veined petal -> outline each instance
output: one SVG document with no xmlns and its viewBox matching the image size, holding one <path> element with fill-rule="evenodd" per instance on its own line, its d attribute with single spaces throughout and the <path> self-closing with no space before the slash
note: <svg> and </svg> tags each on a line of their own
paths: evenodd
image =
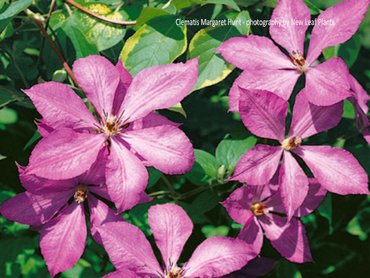
<svg viewBox="0 0 370 278">
<path fill-rule="evenodd" d="M 0 206 L 0 213 L 6 218 L 13 221 L 33 226 L 39 226 L 45 223 L 51 219 L 61 208 L 67 204 L 69 198 L 73 196 L 73 191 L 64 191 L 66 192 L 50 193 L 43 193 L 42 195 L 34 194 L 27 192 L 20 193 L 6 201 Z"/>
<path fill-rule="evenodd" d="M 258 186 L 243 186 L 233 191 L 230 195 L 222 204 L 225 208 L 232 219 L 236 222 L 240 224 L 245 224 L 248 219 L 254 215 L 252 213 L 249 207 L 253 204 L 255 196 L 255 188 Z"/>
<path fill-rule="evenodd" d="M 137 276 L 134 272 L 127 270 L 123 269 L 121 270 L 117 270 L 119 271 L 112 272 L 102 277 L 105 278 L 137 278 Z"/>
<path fill-rule="evenodd" d="M 87 108 L 80 97 L 66 84 L 51 81 L 35 85 L 29 89 L 23 91 L 25 94 L 30 97 L 37 110 L 42 116 L 44 121 L 46 121 L 49 126 L 55 129 L 64 127 L 77 128 L 89 128 L 94 126 L 97 122 L 93 115 Z"/>
<path fill-rule="evenodd" d="M 40 244 L 41 252 L 46 262 L 49 272 L 53 276 L 70 268 L 79 260 L 83 253 L 85 246 L 87 233 L 86 228 L 86 223 L 83 205 L 76 202 L 74 202 L 62 211 L 60 215 L 44 225 L 40 233 Z"/>
<path fill-rule="evenodd" d="M 237 180 L 252 185 L 262 185 L 268 183 L 272 178 L 276 172 L 283 151 L 280 146 L 273 147 L 275 146 L 262 145 L 258 144 L 243 155 L 238 162 L 233 176 L 230 180 Z"/>
<path fill-rule="evenodd" d="M 293 64 L 287 56 L 283 54 L 280 50 L 269 38 L 255 35 L 248 35 L 250 36 L 237 37 L 231 38 L 225 41 L 217 50 L 222 55 L 225 60 L 241 69 L 251 70 L 260 69 L 271 69 L 294 68 Z"/>
<path fill-rule="evenodd" d="M 326 47 L 339 45 L 352 37 L 358 28 L 368 9 L 369 1 L 367 0 L 343 0 L 343 1 L 327 9 L 318 16 L 317 22 L 327 23 L 325 24 L 315 24 L 312 32 L 307 58 L 308 63 L 310 64 L 315 61 Z"/>
<path fill-rule="evenodd" d="M 138 204 L 141 198 L 141 195 L 145 189 L 148 181 L 148 173 L 141 161 L 124 146 L 121 142 L 112 139 L 111 143 L 110 154 L 107 161 L 106 172 L 106 181 L 110 198 L 115 204 L 119 212 L 129 209 Z"/>
<path fill-rule="evenodd" d="M 277 262 L 276 260 L 269 258 L 260 256 L 256 258 L 249 262 L 248 263 L 242 270 L 232 273 L 222 278 L 251 278 L 262 277 L 272 271 Z"/>
<path fill-rule="evenodd" d="M 335 104 L 351 96 L 350 91 L 350 85 L 348 81 L 349 76 L 349 72 L 347 67 L 341 58 L 334 57 L 327 61 L 314 67 L 309 69 L 306 74 L 306 85 L 305 89 L 307 98 L 309 102 L 319 106 L 327 106 Z"/>
<path fill-rule="evenodd" d="M 307 215 L 314 211 L 315 209 L 319 207 L 320 203 L 324 200 L 325 196 L 326 196 L 327 190 L 318 183 L 316 179 L 309 179 L 309 188 L 308 193 L 304 201 L 297 211 L 295 212 L 295 216 L 300 217 Z"/>
<path fill-rule="evenodd" d="M 198 246 L 189 260 L 183 267 L 186 277 L 220 277 L 242 268 L 247 263 L 250 256 L 247 243 L 242 240 L 225 237 L 218 236 L 209 238 L 204 241 Z"/>
<path fill-rule="evenodd" d="M 351 194 L 369 194 L 368 187 L 368 177 L 365 171 L 359 163 L 353 156 L 351 153 L 343 149 L 326 146 L 302 146 L 294 150 L 295 153 L 301 157 L 308 166 L 314 175 L 314 176 L 321 185 L 329 191 L 342 195 Z"/>
<path fill-rule="evenodd" d="M 260 69 L 251 71 L 247 70 L 243 71 L 239 77 L 235 80 L 229 94 L 229 105 L 231 111 L 239 111 L 239 99 L 240 93 L 238 86 L 245 89 L 262 90 L 272 92 L 283 99 L 288 100 L 298 79 L 300 75 L 297 70 L 287 70 L 265 69 Z"/>
<path fill-rule="evenodd" d="M 244 226 L 240 232 L 237 239 L 241 239 L 248 244 L 249 253 L 250 255 L 249 260 L 253 260 L 256 256 L 260 254 L 262 248 L 263 242 L 263 232 L 255 216 L 253 214 L 247 221 Z"/>
<path fill-rule="evenodd" d="M 173 122 L 165 117 L 159 114 L 153 112 L 142 118 L 131 123 L 133 131 L 134 130 L 141 129 L 166 125 L 168 126 L 169 125 L 174 126 L 179 128 L 180 124 Z"/>
<path fill-rule="evenodd" d="M 119 270 L 123 270 L 127 269 L 134 272 L 138 276 L 145 274 L 150 275 L 161 275 L 163 272 L 158 263 L 150 245 L 142 231 L 136 227 L 128 223 L 121 221 L 122 222 L 107 223 L 97 228 L 97 230 L 101 237 L 104 247 L 108 254 L 113 265 Z"/>
<path fill-rule="evenodd" d="M 290 220 L 296 210 L 301 206 L 307 195 L 309 189 L 308 186 L 308 179 L 304 172 L 290 152 L 284 150 L 283 160 L 282 165 L 280 169 L 279 181 L 280 187 L 280 193 L 282 200 L 284 206 L 287 214 L 288 220 Z"/>
<path fill-rule="evenodd" d="M 280 216 L 276 215 L 271 215 L 267 216 L 263 216 L 259 218 L 261 225 L 265 232 L 266 237 L 268 238 L 275 249 L 284 257 L 290 261 L 298 263 L 311 262 L 312 258 L 309 245 L 304 226 L 297 218 L 293 218 L 289 221 Z"/>
<path fill-rule="evenodd" d="M 124 67 L 121 59 L 119 59 L 119 60 L 115 67 L 118 72 L 120 79 L 120 81 L 116 90 L 116 92 L 114 97 L 112 113 L 115 115 L 119 115 L 119 110 L 122 104 L 123 100 L 126 95 L 126 93 L 133 79 L 131 75 Z"/>
<path fill-rule="evenodd" d="M 351 75 L 349 77 L 349 82 L 353 93 L 353 97 L 355 98 L 357 106 L 362 110 L 364 114 L 367 114 L 369 109 L 368 105 L 367 107 L 367 102 L 370 101 L 370 96 L 364 89 L 358 81 Z"/>
<path fill-rule="evenodd" d="M 29 165 L 26 169 L 26 174 L 33 174 L 43 178 L 58 180 L 69 179 L 77 176 L 87 171 L 96 160 L 100 150 L 103 146 L 105 139 L 103 135 L 84 133 L 78 133 L 70 129 L 63 129 L 54 132 L 47 137 L 40 141 L 34 149 L 31 156 Z"/>
<path fill-rule="evenodd" d="M 163 126 L 150 127 L 142 129 L 133 130 L 122 133 L 122 139 L 125 141 L 147 161 L 151 165 L 163 172 L 169 174 L 181 174 L 191 169 L 195 159 L 192 144 L 185 134 L 177 127 L 170 125 L 161 125 Z"/>
<path fill-rule="evenodd" d="M 133 80 L 123 101 L 120 111 L 123 115 L 122 121 L 130 122 L 144 117 L 154 110 L 168 108 L 178 103 L 190 93 L 197 80 L 198 74 L 198 62 L 196 58 L 183 63 L 172 64 L 166 65 L 156 66 L 142 70 Z"/>
<path fill-rule="evenodd" d="M 274 41 L 286 49 L 289 53 L 298 52 L 302 55 L 304 54 L 304 42 L 305 36 L 308 26 L 307 22 L 311 21 L 310 20 L 310 12 L 309 10 L 302 0 L 280 0 L 274 10 L 270 21 L 275 21 L 281 24 L 272 24 L 270 27 L 270 34 Z"/>
<path fill-rule="evenodd" d="M 148 214 L 148 218 L 149 224 L 157 245 L 161 253 L 164 265 L 169 270 L 171 266 L 176 265 L 185 244 L 192 232 L 193 224 L 191 220 L 184 210 L 180 206 L 173 204 L 164 204 L 150 207 Z"/>
<path fill-rule="evenodd" d="M 325 131 L 336 126 L 340 122 L 343 112 L 343 102 L 339 102 L 336 104 L 329 106 L 318 106 L 308 102 L 306 95 L 308 92 L 303 89 L 297 96 L 295 102 L 293 110 L 293 116 L 288 138 L 289 137 L 295 137 L 306 138 L 316 134 L 320 132 Z"/>
<path fill-rule="evenodd" d="M 241 118 L 245 126 L 254 134 L 261 137 L 278 140 L 280 141 L 284 139 L 285 131 L 285 121 L 288 110 L 288 103 L 284 100 L 273 93 L 267 91 L 255 90 L 249 90 L 240 88 L 240 94 L 239 109 Z"/>
<path fill-rule="evenodd" d="M 95 162 L 91 165 L 90 169 L 78 177 L 78 182 L 83 184 L 90 185 L 100 185 L 105 184 L 105 169 L 107 161 L 108 153 L 108 149 L 106 148 L 102 148 L 104 149 L 101 149 Z"/>
<path fill-rule="evenodd" d="M 120 81 L 120 77 L 118 71 L 113 64 L 111 64 L 105 57 L 94 55 L 79 59 L 73 63 L 73 71 L 78 84 L 82 89 L 91 103 L 92 103 L 100 116 L 110 115 L 112 111 L 113 103 L 118 85 Z"/>
</svg>

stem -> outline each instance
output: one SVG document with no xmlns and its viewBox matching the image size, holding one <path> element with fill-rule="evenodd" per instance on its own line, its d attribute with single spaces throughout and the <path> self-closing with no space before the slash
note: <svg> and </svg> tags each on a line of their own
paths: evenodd
<svg viewBox="0 0 370 278">
<path fill-rule="evenodd" d="M 163 9 L 167 9 L 165 8 L 169 7 L 170 3 L 171 5 L 172 0 L 170 0 L 161 8 Z"/>
<path fill-rule="evenodd" d="M 171 183 L 166 176 L 162 175 L 161 178 L 166 185 L 169 191 L 172 196 L 176 196 L 177 194 L 177 193 L 173 187 Z"/>
<path fill-rule="evenodd" d="M 99 19 L 106 22 L 114 24 L 127 26 L 130 25 L 135 25 L 136 23 L 136 21 L 123 21 L 111 19 L 105 17 L 95 13 L 86 8 L 81 5 L 77 3 L 72 0 L 63 0 L 67 3 L 73 6 L 83 12 L 91 16 Z"/>
</svg>

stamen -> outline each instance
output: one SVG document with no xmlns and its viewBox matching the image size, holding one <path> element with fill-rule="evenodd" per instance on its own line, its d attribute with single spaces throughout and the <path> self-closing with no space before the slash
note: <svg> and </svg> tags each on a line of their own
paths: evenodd
<svg viewBox="0 0 370 278">
<path fill-rule="evenodd" d="M 302 54 L 297 51 L 293 51 L 290 55 L 291 60 L 293 64 L 297 67 L 298 72 L 303 73 L 307 71 L 308 70 L 308 66 L 305 59 Z"/>
<path fill-rule="evenodd" d="M 87 197 L 88 189 L 89 188 L 85 185 L 78 185 L 75 190 L 74 199 L 79 204 L 84 202 Z"/>
<path fill-rule="evenodd" d="M 289 137 L 291 138 L 286 138 L 282 143 L 282 148 L 287 151 L 289 151 L 293 150 L 301 145 L 302 141 L 303 140 L 299 137 Z"/>
<path fill-rule="evenodd" d="M 266 207 L 261 203 L 255 203 L 250 206 L 250 209 L 255 216 L 260 216 L 265 215 L 266 211 Z"/>
<path fill-rule="evenodd" d="M 103 124 L 102 122 L 102 127 L 98 129 L 99 134 L 100 133 L 104 133 L 109 137 L 111 137 L 118 134 L 119 133 L 124 129 L 125 129 L 129 126 L 129 122 L 125 124 L 121 122 L 121 115 L 117 118 L 116 116 L 112 115 L 105 117 Z"/>
</svg>

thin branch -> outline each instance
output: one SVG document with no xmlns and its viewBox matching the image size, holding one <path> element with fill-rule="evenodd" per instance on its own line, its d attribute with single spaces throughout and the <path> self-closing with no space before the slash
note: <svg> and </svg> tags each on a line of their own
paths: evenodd
<svg viewBox="0 0 370 278">
<path fill-rule="evenodd" d="M 86 8 L 81 5 L 77 3 L 72 0 L 63 0 L 67 3 L 71 5 L 85 13 L 91 16 L 107 22 L 110 23 L 114 24 L 127 26 L 130 25 L 135 25 L 136 23 L 136 21 L 123 21 L 111 19 L 105 17 L 95 13 Z"/>
</svg>

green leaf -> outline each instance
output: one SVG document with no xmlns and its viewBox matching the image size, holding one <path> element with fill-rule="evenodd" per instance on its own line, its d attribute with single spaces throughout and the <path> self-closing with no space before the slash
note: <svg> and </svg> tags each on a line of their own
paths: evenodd
<svg viewBox="0 0 370 278">
<path fill-rule="evenodd" d="M 199 185 L 210 185 L 213 181 L 217 179 L 217 171 L 220 166 L 218 162 L 215 157 L 211 154 L 202 150 L 195 149 L 195 157 L 196 159 L 194 165 L 190 171 L 185 174 L 187 179 L 194 184 Z"/>
<path fill-rule="evenodd" d="M 11 88 L 0 86 L 0 108 L 2 108 L 7 105 L 11 103 L 16 101 L 20 101 L 23 99 L 18 92 Z"/>
<path fill-rule="evenodd" d="M 84 34 L 87 40 L 91 44 L 96 45 L 97 49 L 101 51 L 108 49 L 120 42 L 123 38 L 127 30 L 124 27 L 93 18 L 85 13 L 76 10 L 75 14 L 78 21 L 78 27 L 81 33 Z M 95 13 L 103 16 L 109 19 L 120 20 L 125 20 L 122 14 L 112 10 L 108 5 L 101 3 L 87 3 L 83 5 L 83 6 Z"/>
<path fill-rule="evenodd" d="M 163 174 L 159 171 L 152 167 L 148 167 L 147 169 L 149 174 L 149 179 L 147 188 L 149 188 L 155 185 L 161 177 Z"/>
<path fill-rule="evenodd" d="M 326 219 L 327 219 L 329 226 L 329 234 L 332 234 L 333 232 L 332 213 L 332 197 L 330 193 L 328 193 L 324 200 L 321 204 L 318 209 L 319 214 Z"/>
<path fill-rule="evenodd" d="M 206 4 L 222 4 L 230 7 L 237 11 L 240 11 L 240 9 L 237 4 L 236 4 L 234 0 L 203 0 L 202 2 Z"/>
<path fill-rule="evenodd" d="M 179 103 L 169 108 L 168 109 L 168 110 L 179 113 L 180 114 L 184 117 L 186 118 L 187 116 L 185 111 L 184 108 L 183 108 L 181 103 Z"/>
<path fill-rule="evenodd" d="M 351 119 L 355 119 L 355 111 L 353 106 L 352 103 L 351 103 L 347 100 L 345 100 L 344 103 L 344 109 L 343 118 Z"/>
<path fill-rule="evenodd" d="M 0 15 L 0 32 L 2 32 L 6 27 L 13 17 L 30 6 L 32 4 L 32 0 L 17 0 L 19 1 L 14 1 L 10 3 L 10 4 Z"/>
<path fill-rule="evenodd" d="M 218 20 L 225 20 L 225 26 L 208 27 L 199 31 L 199 32 L 195 34 L 189 45 L 188 58 L 192 58 L 199 57 L 199 77 L 194 89 L 195 90 L 216 84 L 226 78 L 232 71 L 235 67 L 233 65 L 226 63 L 224 59 L 216 52 L 216 48 L 220 46 L 222 42 L 232 37 L 249 34 L 250 26 L 245 22 L 250 18 L 249 13 L 245 11 L 238 13 L 231 11 L 221 16 Z"/>
<path fill-rule="evenodd" d="M 356 61 L 360 51 L 361 45 L 361 41 L 359 35 L 354 35 L 351 39 L 344 43 L 340 45 L 334 46 L 329 47 L 323 50 L 323 54 L 326 60 L 328 60 L 332 58 L 333 57 L 339 57 L 343 59 L 346 63 L 348 67 L 351 67 L 355 62 Z"/>
<path fill-rule="evenodd" d="M 290 262 L 283 260 L 277 265 L 276 270 L 276 277 L 279 278 L 288 278 L 286 277 L 293 278 L 302 278 L 302 274 L 301 273 L 298 269 L 296 265 Z"/>
<path fill-rule="evenodd" d="M 16 123 L 18 119 L 18 115 L 16 111 L 13 109 L 6 107 L 0 110 L 0 123 L 3 124 L 12 124 Z"/>
<path fill-rule="evenodd" d="M 41 138 L 41 135 L 38 130 L 35 130 L 34 134 L 33 135 L 28 141 L 24 147 L 24 150 L 28 149 L 31 146 L 38 140 Z"/>
<path fill-rule="evenodd" d="M 168 15 L 168 12 L 164 11 L 166 10 L 150 7 L 145 7 L 142 11 L 139 17 L 136 21 L 136 23 L 134 27 L 134 30 L 138 30 L 140 27 L 153 18 L 160 16 L 167 15 Z"/>
<path fill-rule="evenodd" d="M 187 44 L 186 35 L 186 26 L 179 26 L 176 24 L 177 16 L 169 15 L 164 15 L 152 19 L 145 24 L 132 36 L 126 41 L 121 53 L 121 58 L 126 69 L 134 76 L 143 69 L 153 66 L 171 63 L 178 57 L 185 52 Z"/>
<path fill-rule="evenodd" d="M 321 13 L 321 10 L 311 1 L 313 0 L 304 0 L 305 3 L 310 10 L 311 15 L 316 15 Z"/>
<path fill-rule="evenodd" d="M 212 225 L 205 225 L 207 226 L 203 226 L 201 230 L 207 239 L 208 238 L 216 236 L 227 236 L 229 232 L 230 228 L 228 226 L 224 226 L 224 225 L 216 227 Z"/>
<path fill-rule="evenodd" d="M 6 159 L 6 156 L 4 156 L 0 154 L 0 160 Z"/>
<path fill-rule="evenodd" d="M 242 155 L 256 144 L 257 140 L 253 135 L 243 140 L 240 140 L 228 138 L 223 139 L 219 144 L 216 149 L 216 158 L 221 165 L 225 165 L 229 177 L 233 172 L 235 167 L 238 161 Z"/>
</svg>

